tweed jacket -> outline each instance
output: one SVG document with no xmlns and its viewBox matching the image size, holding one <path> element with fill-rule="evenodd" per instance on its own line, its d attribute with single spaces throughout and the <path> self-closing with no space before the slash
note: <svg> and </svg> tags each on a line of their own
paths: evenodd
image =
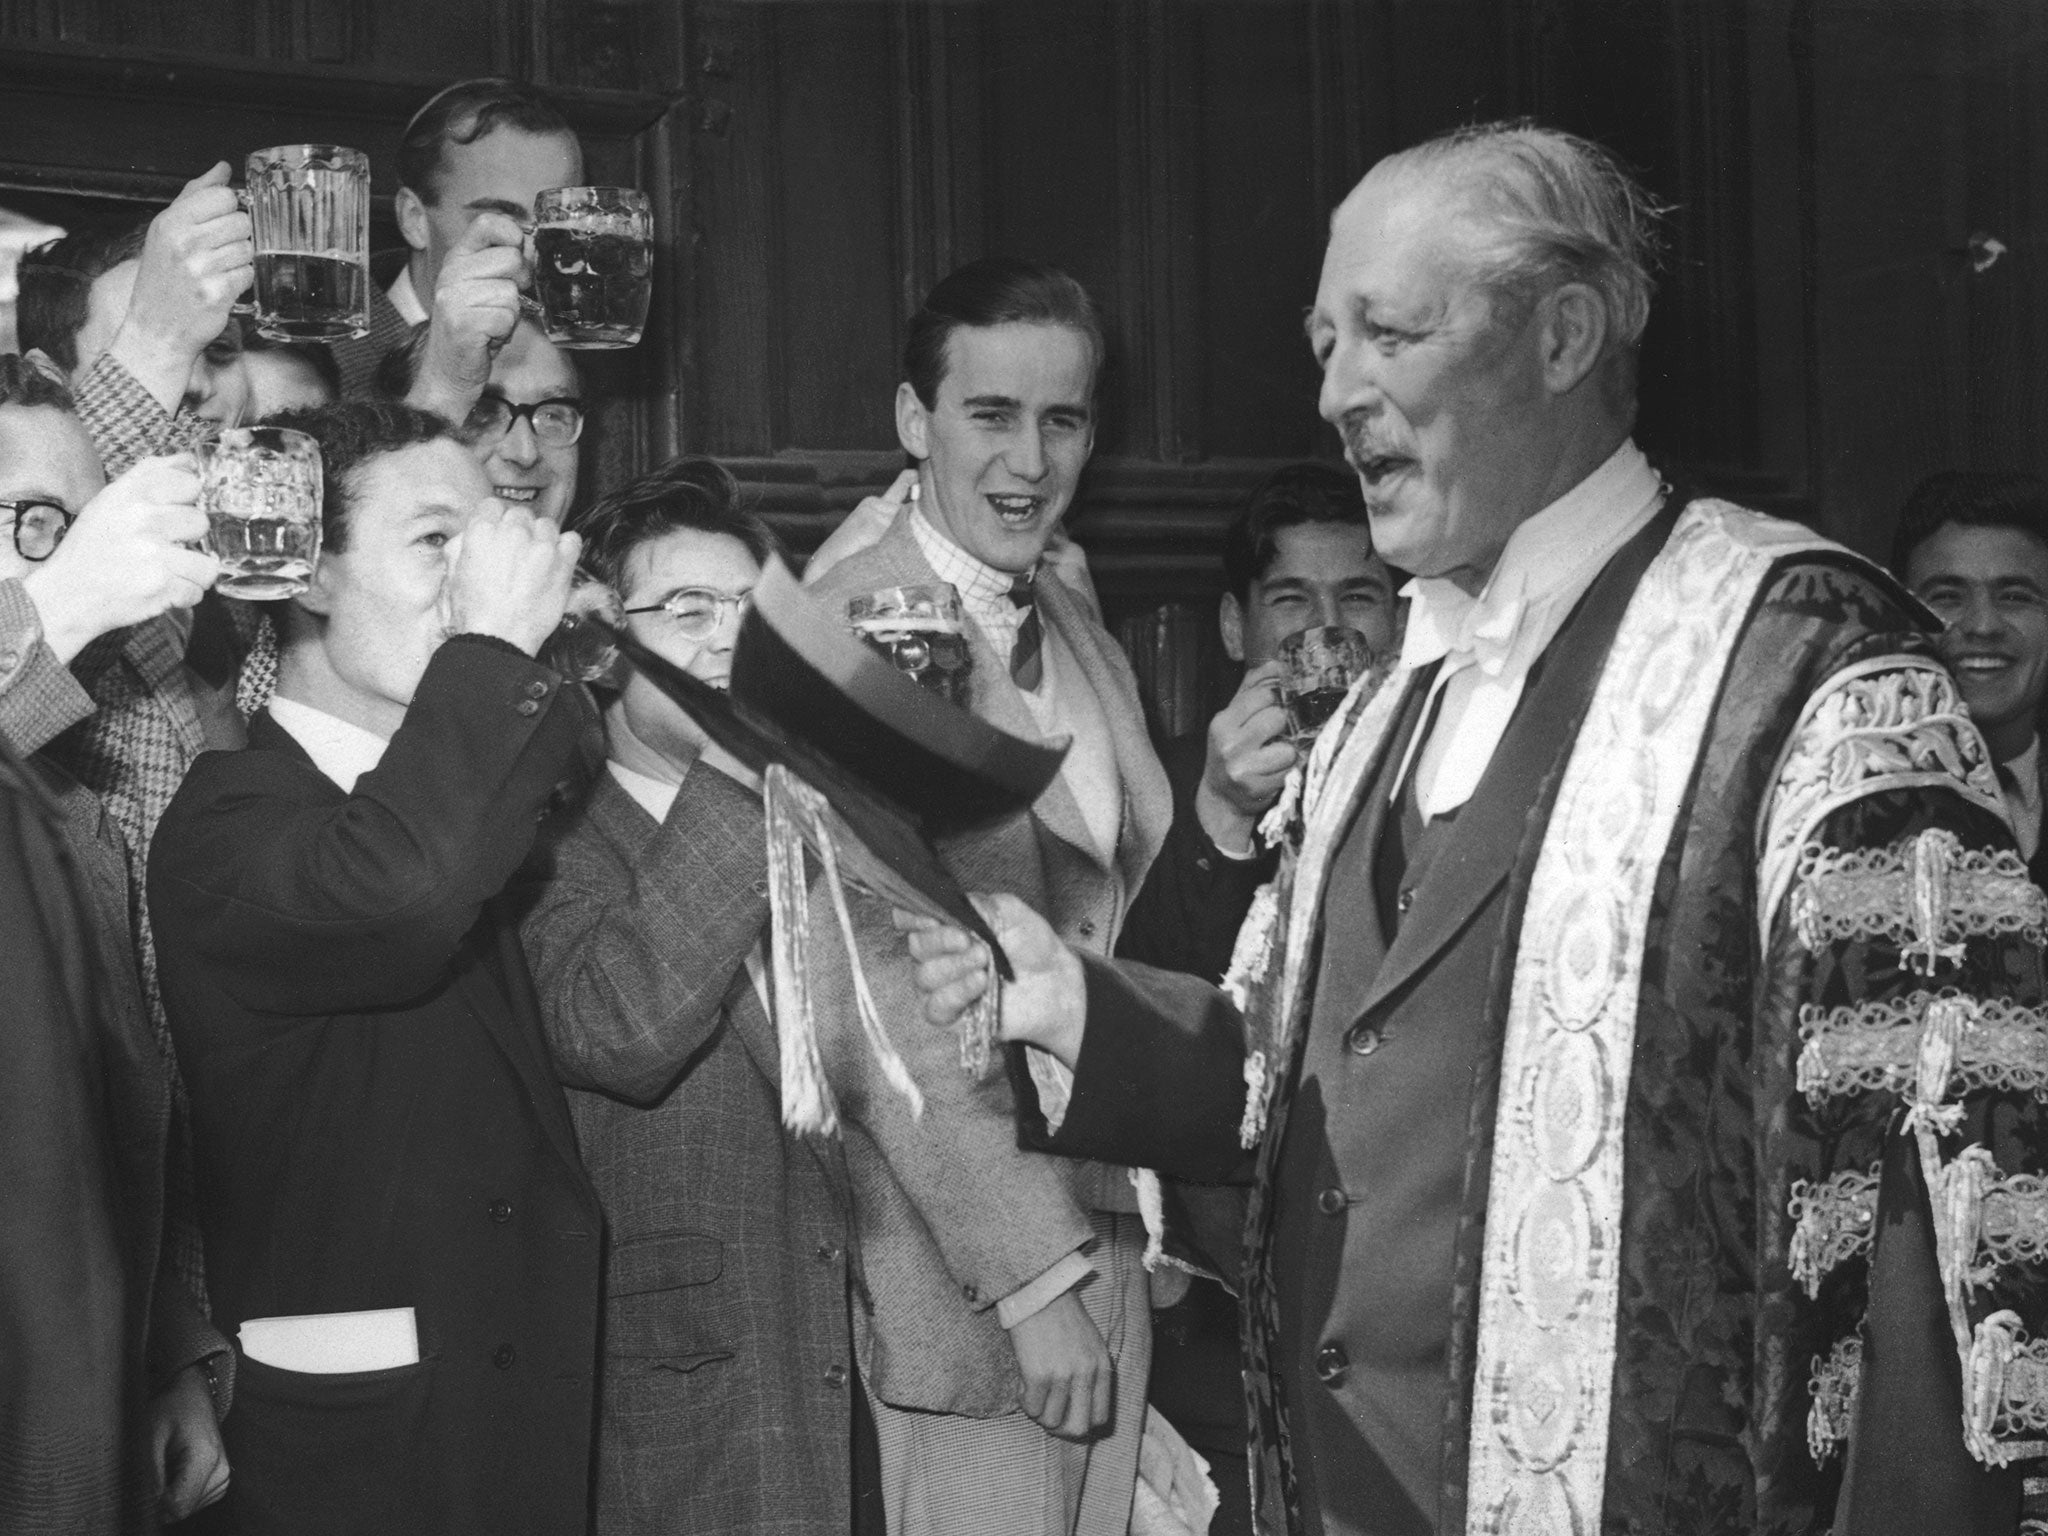
<svg viewBox="0 0 2048 1536">
<path fill-rule="evenodd" d="M 236 1410 L 223 1425 L 235 1474 L 229 1497 L 239 1532 L 573 1536 L 587 1524 L 603 1216 L 576 1149 L 504 891 L 531 851 L 542 812 L 577 776 L 593 716 L 584 692 L 502 641 L 459 634 L 435 651 L 381 760 L 345 794 L 269 714 L 256 718 L 246 751 L 203 755 L 174 800 L 151 854 L 151 901 L 160 933 L 164 993 L 191 1089 L 202 1217 L 216 1319 L 237 1330 L 246 1319 L 413 1308 L 419 1361 L 347 1375 L 309 1374 L 239 1357 Z"/>
<path fill-rule="evenodd" d="M 154 931 L 144 901 L 147 852 L 158 821 L 194 759 L 204 750 L 239 748 L 246 737 L 234 703 L 239 659 L 270 622 L 257 606 L 208 594 L 198 610 L 172 612 L 96 639 L 74 659 L 71 670 L 91 696 L 95 709 L 48 747 L 48 755 L 96 797 L 119 832 L 129 861 L 130 916 L 148 1022 L 170 1073 L 171 1111 L 169 1177 L 172 1190 L 184 1204 L 192 1199 L 188 1105 L 158 986 Z M 212 425 L 188 412 L 168 410 L 109 353 L 101 356 L 73 386 L 77 410 L 111 481 L 145 457 L 188 450 Z M 204 1297 L 203 1262 L 196 1242 L 179 1227 L 171 1232 L 174 1263 L 194 1297 Z M 202 627 L 208 643 L 194 643 Z"/>
<path fill-rule="evenodd" d="M 1268 935 L 1226 992 L 1142 968 L 1089 967 L 1090 1021 L 1072 1106 L 1054 1144 L 1092 1155 L 1145 1156 L 1196 1178 L 1251 1177 L 1243 1323 L 1268 1531 L 1652 1531 L 1751 1532 L 2012 1531 L 2039 1391 L 2023 1329 L 2041 1324 L 2035 1218 L 1982 1216 L 2042 1166 L 2041 1074 L 2018 1059 L 2041 1024 L 2037 945 L 2048 909 L 2011 852 L 1987 756 L 1903 593 L 1853 556 L 1790 526 L 1704 501 L 1658 519 L 1610 564 L 1545 656 L 1489 770 L 1403 906 L 1374 906 L 1372 849 L 1389 835 L 1391 781 L 1431 680 L 1425 669 L 1356 695 L 1309 768 L 1307 832 L 1284 864 Z M 1427 1456 L 1386 1436 L 1400 1409 L 1379 1385 L 1401 1369 L 1442 1402 Z M 1389 1475 L 1395 1454 L 1439 1470 L 1430 1487 Z M 1948 1011 L 1986 1025 L 1947 1056 Z M 1877 913 L 1919 889 L 1921 916 L 1893 925 Z M 1632 1050 L 1604 1033 L 1615 1018 L 1632 1020 Z"/>
<path fill-rule="evenodd" d="M 759 797 L 712 768 L 689 771 L 664 822 L 657 824 L 608 771 L 581 808 L 554 817 L 528 871 L 522 932 L 552 1050 L 608 1227 L 600 1396 L 596 1529 L 605 1536 L 681 1536 L 695 1532 L 822 1536 L 846 1530 L 851 1506 L 847 1192 L 842 1146 L 783 1132 L 777 1039 L 745 963 L 768 920 L 765 841 Z"/>
<path fill-rule="evenodd" d="M 828 903 L 813 889 L 811 942 L 826 1070 L 848 1119 L 847 1147 L 867 1290 L 863 1369 L 879 1398 L 896 1406 L 992 1417 L 1016 1409 L 1020 1384 L 1013 1352 L 993 1306 L 1089 1240 L 1089 1212 L 1136 1210 L 1128 1170 L 1019 1150 L 1017 1120 L 1040 1117 L 1030 1079 L 1017 1060 L 979 1084 L 967 1079 L 952 1039 L 923 1025 L 906 952 L 881 903 L 852 897 L 863 966 L 880 1011 L 927 1099 L 924 1118 L 915 1122 L 893 1091 L 867 1080 L 867 1054 L 852 1023 L 850 977 Z M 1054 574 L 1043 572 L 1037 582 L 1042 620 L 1071 650 L 1098 697 L 1113 741 L 1125 799 L 1114 860 L 1102 863 L 1064 779 L 1056 780 L 1033 810 L 941 847 L 947 865 L 968 890 L 1011 889 L 1050 917 L 1065 938 L 1104 954 L 1171 821 L 1171 794 L 1147 736 L 1132 671 L 1113 641 Z M 904 513 L 876 544 L 837 565 L 811 590 L 829 604 L 875 589 L 936 580 Z M 995 725 L 1026 740 L 1043 738 L 1006 665 L 971 622 L 970 708 Z"/>
</svg>

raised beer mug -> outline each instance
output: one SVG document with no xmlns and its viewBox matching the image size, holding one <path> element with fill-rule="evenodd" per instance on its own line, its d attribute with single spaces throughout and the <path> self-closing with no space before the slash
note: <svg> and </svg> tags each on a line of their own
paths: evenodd
<svg viewBox="0 0 2048 1536">
<path fill-rule="evenodd" d="M 278 341 L 329 341 L 366 336 L 370 328 L 369 259 L 370 193 L 368 156 L 357 150 L 334 144 L 279 145 L 249 154 L 240 198 L 252 217 L 255 254 L 254 314 L 260 334 Z"/>
<path fill-rule="evenodd" d="M 922 688 L 964 708 L 970 660 L 964 612 L 957 590 L 948 583 L 938 582 L 889 588 L 850 600 L 846 619 L 854 634 Z"/>
<path fill-rule="evenodd" d="M 542 328 L 555 345 L 575 349 L 617 349 L 638 344 L 650 303 L 653 246 L 651 204 L 646 194 L 630 188 L 586 186 L 545 189 L 535 198 L 534 279 Z"/>
<path fill-rule="evenodd" d="M 310 435 L 285 427 L 228 427 L 196 448 L 201 480 L 200 503 L 210 527 L 202 546 L 220 560 L 223 570 L 217 588 L 226 595 L 251 600 L 276 600 L 305 592 L 320 549 L 323 466 L 318 444 Z"/>
</svg>

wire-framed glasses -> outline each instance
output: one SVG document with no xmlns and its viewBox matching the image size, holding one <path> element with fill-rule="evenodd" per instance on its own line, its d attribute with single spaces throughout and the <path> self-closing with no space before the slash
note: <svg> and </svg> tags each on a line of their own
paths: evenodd
<svg viewBox="0 0 2048 1536">
<path fill-rule="evenodd" d="M 12 514 L 12 538 L 15 550 L 24 559 L 35 563 L 46 560 L 60 544 L 75 516 L 58 502 L 38 498 L 0 499 L 0 510 Z"/>
<path fill-rule="evenodd" d="M 727 594 L 706 588 L 684 588 L 671 593 L 660 603 L 622 609 L 626 615 L 665 612 L 684 638 L 697 641 L 709 639 L 719 628 L 729 607 L 736 616 L 742 615 L 752 600 L 752 593 Z"/>
</svg>

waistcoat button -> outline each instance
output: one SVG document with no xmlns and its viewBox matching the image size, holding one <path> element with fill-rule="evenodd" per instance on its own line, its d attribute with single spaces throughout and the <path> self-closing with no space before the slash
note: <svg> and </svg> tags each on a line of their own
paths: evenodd
<svg viewBox="0 0 2048 1536">
<path fill-rule="evenodd" d="M 1348 1371 L 1348 1357 L 1341 1346 L 1333 1343 L 1324 1345 L 1319 1351 L 1315 1360 L 1315 1368 L 1318 1378 L 1327 1385 L 1335 1387 L 1343 1383 Z"/>
</svg>

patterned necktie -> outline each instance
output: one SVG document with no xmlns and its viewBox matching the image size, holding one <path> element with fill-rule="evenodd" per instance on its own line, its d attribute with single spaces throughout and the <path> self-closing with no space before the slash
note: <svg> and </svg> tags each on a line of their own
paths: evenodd
<svg viewBox="0 0 2048 1536">
<path fill-rule="evenodd" d="M 1041 684 L 1043 673 L 1042 645 L 1043 637 L 1041 622 L 1035 603 L 1034 583 L 1035 573 L 1028 572 L 1016 577 L 1008 593 L 1010 602 L 1026 611 L 1014 643 L 1010 664 L 1012 677 L 1019 687 L 1029 691 L 1036 691 Z"/>
</svg>

